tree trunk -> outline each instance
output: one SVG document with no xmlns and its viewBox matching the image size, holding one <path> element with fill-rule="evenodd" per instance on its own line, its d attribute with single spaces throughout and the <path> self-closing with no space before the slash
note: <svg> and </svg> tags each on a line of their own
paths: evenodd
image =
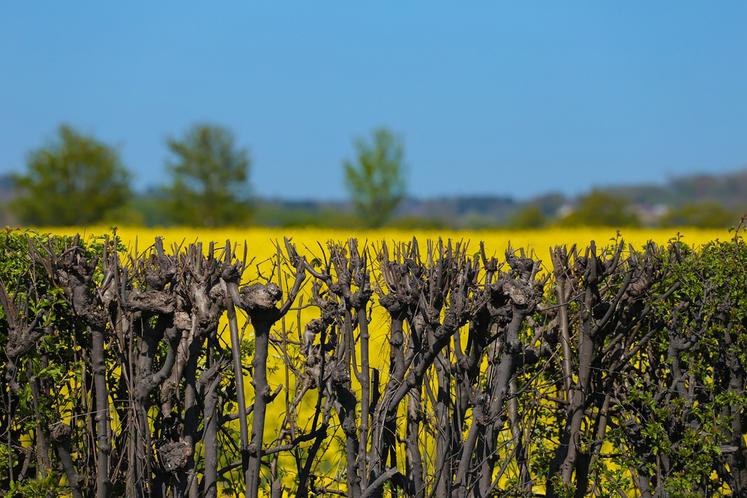
<svg viewBox="0 0 747 498">
<path fill-rule="evenodd" d="M 252 317 L 252 323 L 255 333 L 255 350 L 252 362 L 253 370 L 253 384 L 255 396 L 254 403 L 251 437 L 249 446 L 246 475 L 247 486 L 246 497 L 258 498 L 261 475 L 261 459 L 267 404 L 271 394 L 267 376 L 267 361 L 269 345 L 269 337 L 272 321 L 265 318 Z"/>
<path fill-rule="evenodd" d="M 91 353 L 95 400 L 96 442 L 96 498 L 107 498 L 110 494 L 111 483 L 109 475 L 110 443 L 111 434 L 109 420 L 108 391 L 106 380 L 106 372 L 103 329 L 97 327 L 91 328 L 92 348 Z"/>
</svg>

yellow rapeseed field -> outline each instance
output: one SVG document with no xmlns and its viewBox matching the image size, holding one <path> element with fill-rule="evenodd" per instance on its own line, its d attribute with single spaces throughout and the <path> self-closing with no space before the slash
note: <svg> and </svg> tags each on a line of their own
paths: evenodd
<svg viewBox="0 0 747 498">
<path fill-rule="evenodd" d="M 476 249 L 479 241 L 484 241 L 488 252 L 502 254 L 510 242 L 513 247 L 534 250 L 540 259 L 547 259 L 549 247 L 560 244 L 578 244 L 582 246 L 594 240 L 600 245 L 619 236 L 636 247 L 640 247 L 649 240 L 662 244 L 680 234 L 685 243 L 698 246 L 710 240 L 730 238 L 728 230 L 684 228 L 654 229 L 626 229 L 618 231 L 613 228 L 556 228 L 533 230 L 483 230 L 461 231 L 435 230 L 355 230 L 304 228 L 220 228 L 216 229 L 200 228 L 160 228 L 124 227 L 117 230 L 125 245 L 145 249 L 158 236 L 163 237 L 167 246 L 173 243 L 200 241 L 206 244 L 211 241 L 224 244 L 227 239 L 237 243 L 247 242 L 250 254 L 258 261 L 274 255 L 274 242 L 288 236 L 302 249 L 305 245 L 315 250 L 319 241 L 323 243 L 329 240 L 344 240 L 353 237 L 373 243 L 383 241 L 405 241 L 416 237 L 421 241 L 438 238 L 469 241 Z M 109 227 L 99 226 L 94 227 L 42 228 L 38 232 L 69 235 L 79 233 L 85 236 L 101 235 L 110 231 Z"/>
</svg>

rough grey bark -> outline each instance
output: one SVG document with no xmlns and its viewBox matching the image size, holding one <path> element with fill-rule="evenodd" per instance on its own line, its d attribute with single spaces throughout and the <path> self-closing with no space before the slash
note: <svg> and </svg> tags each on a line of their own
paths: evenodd
<svg viewBox="0 0 747 498">
<path fill-rule="evenodd" d="M 109 417 L 108 390 L 106 383 L 106 374 L 103 330 L 93 329 L 91 333 L 91 353 L 95 398 L 94 402 L 96 427 L 97 469 L 96 497 L 103 498 L 109 496 L 110 492 L 109 468 L 110 440 Z"/>
<path fill-rule="evenodd" d="M 199 392 L 204 400 L 203 415 L 204 433 L 203 437 L 204 459 L 204 475 L 200 495 L 209 498 L 218 496 L 218 435 L 220 419 L 218 387 L 221 381 L 221 371 L 225 365 L 220 362 L 213 360 L 213 364 L 203 374 L 200 379 L 200 387 Z"/>
<path fill-rule="evenodd" d="M 249 466 L 249 441 L 247 417 L 247 407 L 245 398 L 243 368 L 240 349 L 241 345 L 239 336 L 237 315 L 234 306 L 234 301 L 239 301 L 238 292 L 235 282 L 229 285 L 222 280 L 222 284 L 230 332 L 230 338 L 232 358 L 232 363 L 236 388 L 236 396 L 238 408 L 238 415 L 240 430 L 240 443 L 242 466 L 244 473 L 244 481 L 246 486 L 248 486 L 249 480 L 248 470 Z"/>
</svg>

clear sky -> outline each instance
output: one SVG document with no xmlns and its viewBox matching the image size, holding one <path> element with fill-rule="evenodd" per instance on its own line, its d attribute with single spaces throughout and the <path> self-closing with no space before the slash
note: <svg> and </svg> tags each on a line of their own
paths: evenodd
<svg viewBox="0 0 747 498">
<path fill-rule="evenodd" d="M 206 2 L 169 1 L 135 2 L 55 1 L 3 2 L 0 8 L 0 173 L 22 170 L 26 152 L 52 138 L 58 123 L 66 122 L 118 146 L 139 187 L 164 182 L 165 137 L 181 134 L 193 122 L 206 121 L 229 126 L 252 154 L 252 186 L 257 195 L 292 198 L 344 198 L 341 160 L 353 154 L 352 141 L 383 125 L 401 134 L 406 144 L 409 192 L 415 195 L 493 194 L 525 197 L 550 190 L 574 194 L 600 184 L 663 181 L 675 174 L 731 170 L 747 166 L 747 1 L 683 1 L 444 2 L 428 1 Z"/>
</svg>

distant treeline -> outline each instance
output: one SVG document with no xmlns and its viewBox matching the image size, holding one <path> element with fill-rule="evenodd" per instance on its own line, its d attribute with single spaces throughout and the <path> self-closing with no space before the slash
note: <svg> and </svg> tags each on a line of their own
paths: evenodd
<svg viewBox="0 0 747 498">
<path fill-rule="evenodd" d="M 258 204 L 250 189 L 249 177 L 251 161 L 248 149 L 239 146 L 231 130 L 218 125 L 202 123 L 191 127 L 180 137 L 167 139 L 165 144 L 169 155 L 164 165 L 170 181 L 146 194 L 134 194 L 131 185 L 132 175 L 122 161 L 117 149 L 93 137 L 81 133 L 68 125 L 61 125 L 54 140 L 29 152 L 25 171 L 6 180 L 11 199 L 4 204 L 1 222 L 35 226 L 74 226 L 100 224 L 208 226 L 245 226 L 255 223 L 257 217 L 271 218 L 270 223 L 311 224 L 306 213 L 289 211 L 273 212 L 271 208 L 258 212 Z M 382 128 L 374 130 L 370 141 L 358 140 L 354 144 L 356 155 L 355 160 L 344 160 L 341 165 L 353 209 L 349 214 L 332 211 L 326 216 L 330 225 L 352 222 L 356 226 L 379 227 L 387 222 L 406 192 L 403 171 L 404 148 L 400 137 Z M 288 181 L 282 172 L 278 172 L 278 182 Z M 316 212 L 314 221 L 324 223 Z"/>
<path fill-rule="evenodd" d="M 10 496 L 231 496 L 466 497 L 513 496 L 746 496 L 747 487 L 747 245 L 738 233 L 729 241 L 714 241 L 695 251 L 675 239 L 667 246 L 627 247 L 621 239 L 606 247 L 555 247 L 545 261 L 511 248 L 498 260 L 487 248 L 440 241 L 361 245 L 355 239 L 300 253 L 290 240 L 278 244 L 276 255 L 247 255 L 245 247 L 193 244 L 165 249 L 159 241 L 139 255 L 125 252 L 114 236 L 90 241 L 8 231 L 0 233 L 0 407 L 0 489 Z"/>
<path fill-rule="evenodd" d="M 574 199 L 553 193 L 520 202 L 507 197 L 461 197 L 421 200 L 408 197 L 404 172 L 404 143 L 397 135 L 383 128 L 374 130 L 370 139 L 355 141 L 355 159 L 341 162 L 341 170 L 350 198 L 345 202 L 268 200 L 250 188 L 251 159 L 248 149 L 239 146 L 231 130 L 212 124 L 196 124 L 179 137 L 166 139 L 167 158 L 164 165 L 169 182 L 137 194 L 131 187 L 132 176 L 116 148 L 63 124 L 54 140 L 29 152 L 24 173 L 0 179 L 0 223 L 33 226 L 76 226 L 98 224 L 154 226 L 317 226 L 347 228 L 390 226 L 404 228 L 538 228 L 551 225 L 572 226 L 674 226 L 731 227 L 747 209 L 747 172 L 713 176 L 695 176 L 672 179 L 666 186 L 633 186 L 598 189 Z"/>
</svg>

